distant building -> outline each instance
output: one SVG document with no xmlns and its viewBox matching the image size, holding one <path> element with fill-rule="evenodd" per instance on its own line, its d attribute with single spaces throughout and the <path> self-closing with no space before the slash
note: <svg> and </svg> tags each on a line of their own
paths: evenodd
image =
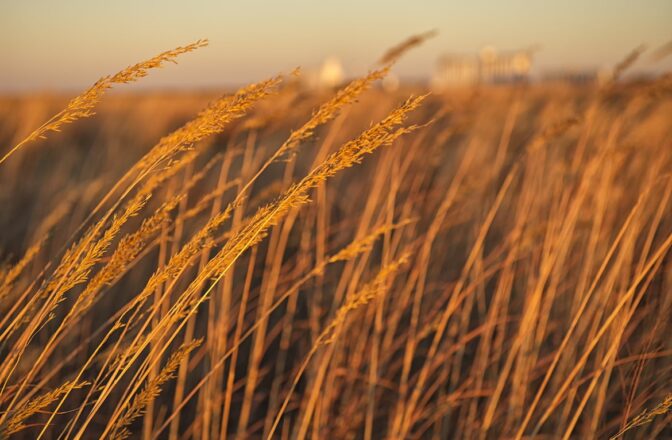
<svg viewBox="0 0 672 440">
<path fill-rule="evenodd" d="M 336 57 L 333 56 L 326 59 L 318 69 L 309 70 L 303 75 L 302 75 L 304 86 L 312 90 L 316 90 L 333 88 L 341 84 L 344 79 L 344 70 L 341 61 Z"/>
<path fill-rule="evenodd" d="M 612 76 L 612 70 L 607 68 L 600 69 L 559 69 L 546 71 L 541 76 L 541 80 L 545 82 L 560 83 L 575 85 L 581 85 L 602 84 L 609 81 Z"/>
<path fill-rule="evenodd" d="M 561 70 L 553 70 L 542 73 L 541 80 L 545 82 L 564 83 L 578 85 L 591 84 L 598 81 L 598 72 L 595 70 L 579 70 L 563 69 Z"/>
<path fill-rule="evenodd" d="M 480 64 L 478 58 L 471 56 L 450 55 L 441 57 L 437 63 L 437 67 L 432 78 L 432 84 L 433 88 L 438 89 L 454 86 L 464 86 L 477 84 L 480 80 Z"/>
<path fill-rule="evenodd" d="M 505 52 L 498 52 L 494 47 L 485 47 L 476 55 L 445 55 L 439 59 L 432 80 L 432 86 L 436 89 L 441 89 L 458 86 L 465 86 L 484 83 L 489 84 L 508 83 L 528 81 L 533 61 L 532 56 L 533 51 L 529 50 Z"/>
<path fill-rule="evenodd" d="M 400 85 L 400 80 L 398 76 L 392 72 L 389 72 L 383 79 L 381 83 L 383 90 L 389 93 L 392 93 L 398 90 Z"/>
</svg>

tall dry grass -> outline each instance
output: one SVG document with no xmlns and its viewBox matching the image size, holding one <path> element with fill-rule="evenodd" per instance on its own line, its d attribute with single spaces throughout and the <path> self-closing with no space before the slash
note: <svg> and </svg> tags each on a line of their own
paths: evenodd
<svg viewBox="0 0 672 440">
<path fill-rule="evenodd" d="M 672 273 L 669 254 L 672 243 L 672 102 L 668 78 L 632 83 L 618 79 L 643 53 L 639 48 L 614 67 L 613 81 L 602 86 L 516 85 L 459 90 L 438 96 L 410 86 L 389 94 L 377 86 L 398 58 L 433 34 L 417 35 L 392 48 L 379 60 L 380 68 L 331 92 L 306 92 L 292 76 L 278 76 L 221 96 L 205 94 L 113 95 L 100 100 L 111 85 L 141 78 L 150 69 L 205 44 L 201 41 L 163 54 L 104 79 L 75 99 L 0 98 L 0 140 L 6 151 L 0 164 L 0 244 L 6 255 L 0 270 L 0 438 L 169 438 L 666 438 L 670 431 Z M 21 148 L 47 134 L 40 148 Z M 24 121 L 49 121 L 35 129 Z"/>
</svg>

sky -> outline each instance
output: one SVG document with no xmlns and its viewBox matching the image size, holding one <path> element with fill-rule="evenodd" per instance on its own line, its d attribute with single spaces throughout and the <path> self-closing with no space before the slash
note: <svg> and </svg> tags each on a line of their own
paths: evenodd
<svg viewBox="0 0 672 440">
<path fill-rule="evenodd" d="M 672 0 L 465 0 L 456 1 L 424 0 L 404 1 L 324 0 L 171 0 L 153 1 L 131 0 L 0 0 L 0 91 L 36 91 L 83 89 L 99 78 L 166 50 L 203 38 L 209 39 L 210 46 L 180 57 L 178 66 L 170 65 L 131 87 L 169 88 L 214 88 L 242 84 L 291 70 L 295 67 L 313 68 L 328 56 L 339 56 L 349 77 L 367 71 L 386 49 L 413 34 L 436 29 L 439 35 L 407 55 L 396 68 L 401 78 L 429 78 L 439 55 L 446 53 L 472 53 L 489 44 L 504 50 L 537 46 L 541 49 L 535 54 L 535 70 L 539 72 L 558 68 L 589 69 L 611 66 L 640 44 L 655 49 L 672 39 Z M 645 56 L 639 68 L 659 72 L 672 69 L 671 57 L 655 64 Z"/>
</svg>

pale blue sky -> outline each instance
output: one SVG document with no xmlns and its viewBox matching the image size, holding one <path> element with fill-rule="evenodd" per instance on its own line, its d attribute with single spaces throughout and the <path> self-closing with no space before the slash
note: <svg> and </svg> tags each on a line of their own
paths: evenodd
<svg viewBox="0 0 672 440">
<path fill-rule="evenodd" d="M 329 55 L 340 56 L 349 75 L 361 74 L 389 47 L 411 34 L 437 28 L 440 35 L 406 57 L 397 68 L 401 76 L 428 76 L 438 55 L 445 52 L 472 52 L 489 43 L 505 50 L 539 44 L 542 48 L 536 59 L 537 70 L 560 66 L 587 68 L 611 65 L 640 43 L 656 47 L 672 39 L 672 0 L 568 0 L 555 2 L 540 0 L 397 1 L 315 0 L 160 1 L 120 0 L 0 0 L 0 90 L 68 89 L 85 87 L 101 76 L 170 48 L 207 37 L 212 45 L 180 59 L 180 66 L 170 66 L 142 81 L 143 87 L 215 87 L 252 81 L 298 66 L 310 68 Z M 672 69 L 670 57 L 658 65 L 642 62 L 642 69 Z"/>
</svg>

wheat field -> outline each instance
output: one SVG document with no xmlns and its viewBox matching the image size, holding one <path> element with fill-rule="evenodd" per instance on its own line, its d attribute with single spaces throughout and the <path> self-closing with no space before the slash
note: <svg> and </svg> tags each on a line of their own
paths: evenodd
<svg viewBox="0 0 672 440">
<path fill-rule="evenodd" d="M 308 91 L 299 86 L 300 71 L 288 72 L 219 96 L 208 92 L 127 93 L 123 87 L 171 61 L 190 62 L 187 54 L 208 44 L 205 40 L 172 50 L 101 79 L 78 96 L 5 96 L 0 104 L 0 439 L 185 439 L 266 438 L 295 439 L 471 439 L 670 438 L 672 434 L 672 260 L 672 86 L 670 75 L 635 83 L 618 79 L 642 54 L 638 50 L 615 65 L 611 81 L 600 85 L 518 84 L 454 90 L 439 94 L 406 84 L 392 93 L 379 86 L 397 60 L 427 36 L 418 36 L 390 49 L 369 73 L 334 90 Z"/>
</svg>

